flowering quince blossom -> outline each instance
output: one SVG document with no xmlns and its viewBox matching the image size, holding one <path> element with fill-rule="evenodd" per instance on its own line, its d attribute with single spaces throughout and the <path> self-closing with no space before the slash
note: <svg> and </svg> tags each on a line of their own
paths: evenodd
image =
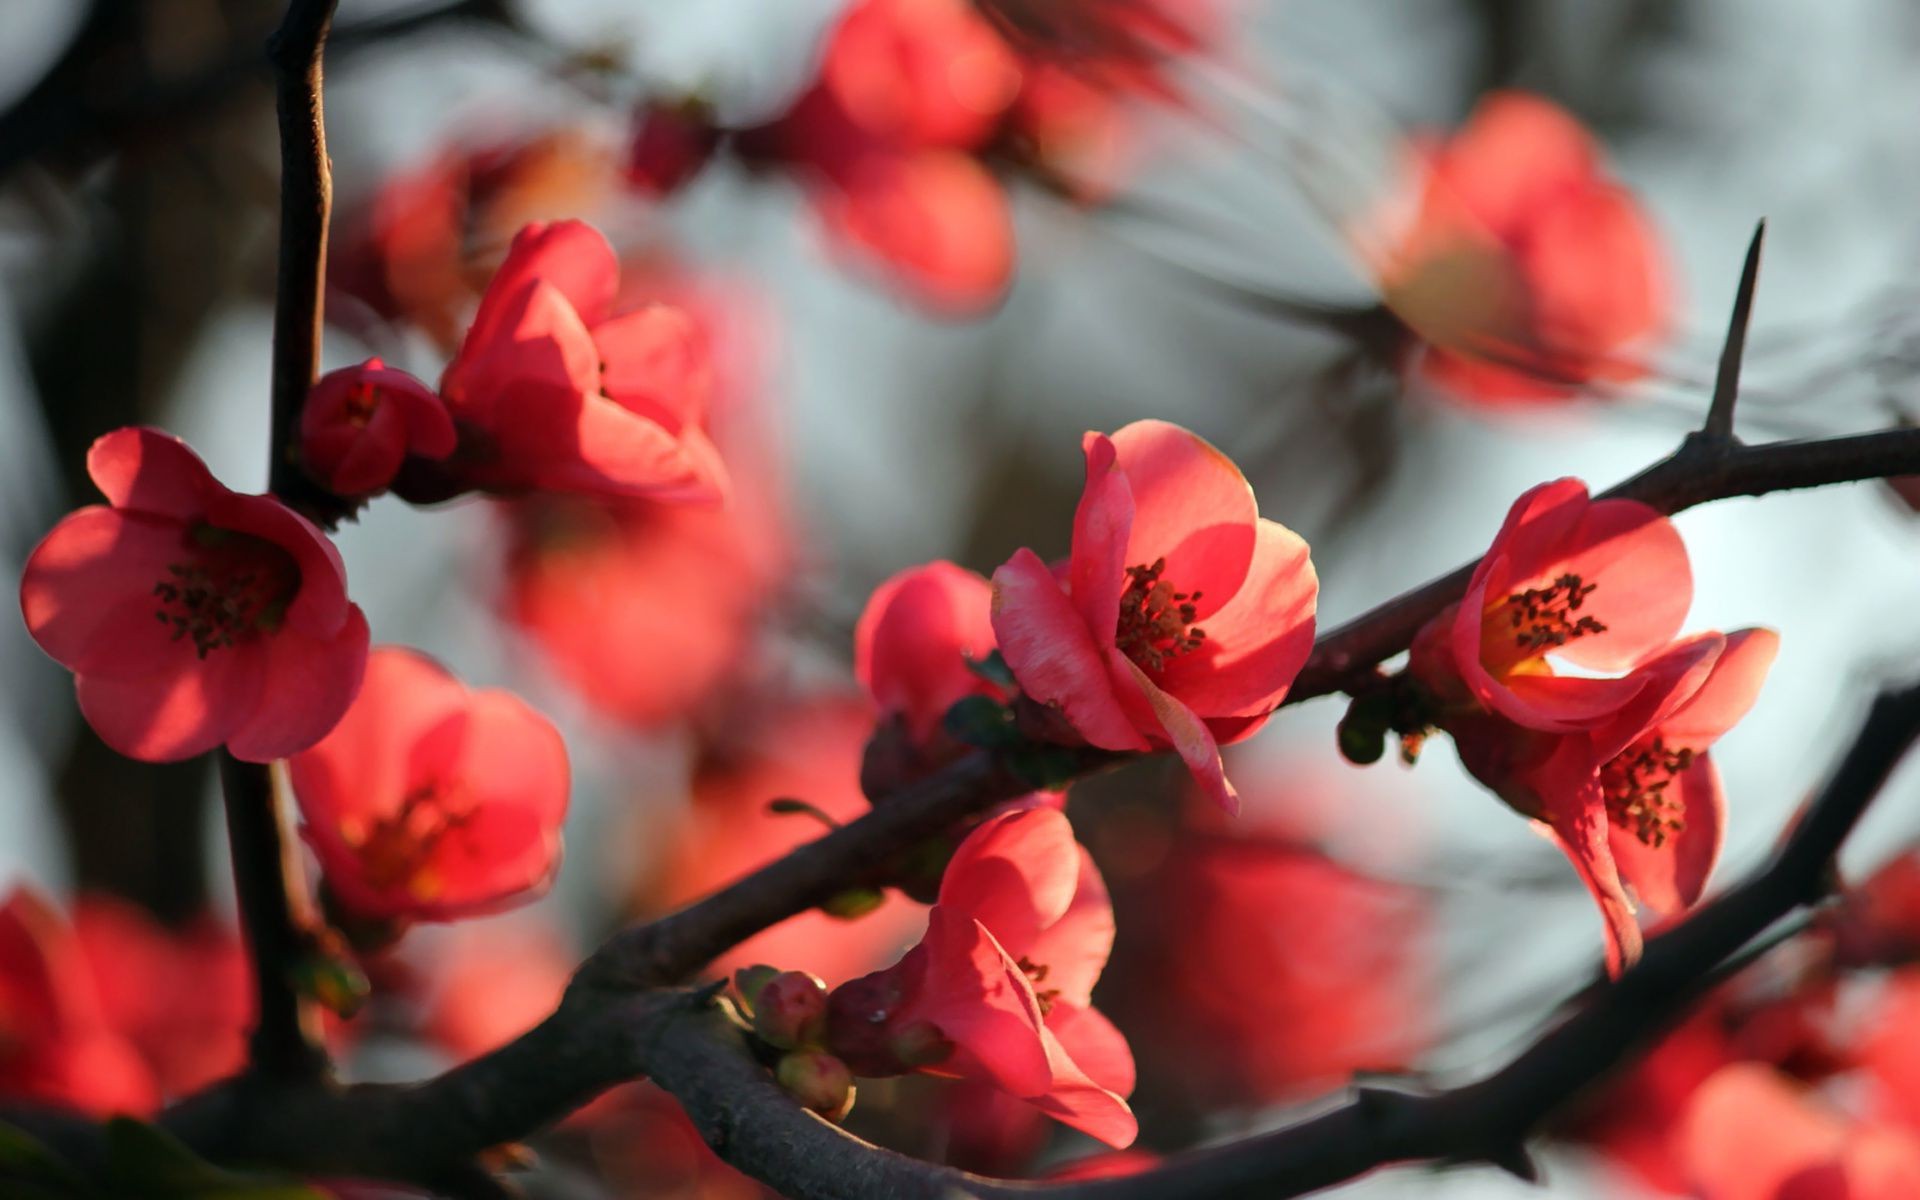
<svg viewBox="0 0 1920 1200">
<path fill-rule="evenodd" d="M 968 666 L 986 659 L 996 648 L 991 618 L 992 586 L 985 578 L 945 560 L 903 570 L 882 583 L 872 594 L 855 627 L 854 670 L 884 719 L 900 718 L 914 742 L 925 744 L 937 735 L 943 716 L 953 704 L 973 694 L 1004 698 L 1002 690 Z"/>
<path fill-rule="evenodd" d="M 0 1098 L 66 1105 L 94 1115 L 149 1112 L 160 1096 L 153 1075 L 130 1041 L 110 1023 L 95 978 L 71 926 L 45 901 L 28 890 L 16 888 L 0 906 Z"/>
<path fill-rule="evenodd" d="M 568 220 L 522 228 L 488 287 L 461 348 L 443 375 L 440 389 L 459 435 L 459 447 L 441 470 L 397 489 L 409 499 L 438 499 L 472 487 L 505 492 L 540 490 L 684 501 L 716 501 L 724 495 L 726 470 L 703 428 L 711 376 L 705 348 L 690 317 L 675 308 L 657 303 L 617 315 L 612 311 L 620 273 L 613 250 L 599 232 L 581 221 Z"/>
<path fill-rule="evenodd" d="M 1680 1131 L 1683 1158 L 1696 1195 L 1708 1200 L 1904 1200 L 1920 1193 L 1920 1142 L 1911 1131 L 1880 1120 L 1853 1121 L 1769 1066 L 1736 1062 L 1721 1069 L 1695 1091 Z"/>
<path fill-rule="evenodd" d="M 455 429 L 438 394 L 411 375 L 387 366 L 377 356 L 362 364 L 330 372 L 316 381 L 302 410 L 300 429 L 302 465 L 311 477 L 334 494 L 350 498 L 368 497 L 386 489 L 408 455 L 444 460 L 456 447 Z"/>
<path fill-rule="evenodd" d="M 1238 805 L 1221 763 L 1219 745 L 1250 736 L 1281 701 L 1311 650 L 1318 582 L 1304 541 L 1284 526 L 1258 516 L 1254 494 L 1235 465 L 1207 442 L 1178 426 L 1151 420 L 1083 439 L 1088 478 L 1075 516 L 1070 560 L 1058 574 L 1029 549 L 1021 549 L 995 572 L 992 624 L 1002 652 L 1022 690 L 1034 700 L 1055 707 L 1088 743 L 1115 752 L 1175 747 L 1207 794 L 1230 811 Z"/>
<path fill-rule="evenodd" d="M 1475 704 L 1524 729 L 1566 733 L 1603 724 L 1632 700 L 1651 678 L 1643 673 L 1605 679 L 1555 674 L 1549 655 L 1590 671 L 1623 670 L 1664 647 L 1678 631 L 1692 600 L 1692 580 L 1684 543 L 1670 521 L 1645 504 L 1629 500 L 1591 500 L 1581 480 L 1566 478 L 1537 486 L 1520 496 L 1473 574 L 1463 599 L 1430 622 L 1416 639 L 1410 669 L 1446 705 Z"/>
<path fill-rule="evenodd" d="M 181 760 L 224 744 L 236 758 L 263 763 L 311 746 L 333 727 L 360 687 L 367 655 L 368 628 L 361 610 L 347 599 L 344 566 L 334 545 L 308 521 L 272 497 L 236 494 L 220 484 L 184 443 L 156 429 L 126 427 L 99 438 L 88 452 L 88 473 L 109 501 L 65 516 L 28 557 L 20 587 L 25 626 L 42 649 L 75 674 L 80 711 L 104 742 L 124 755 L 145 761 Z"/>
<path fill-rule="evenodd" d="M 1673 309 L 1662 242 L 1633 194 L 1606 177 L 1599 147 L 1571 116 L 1538 96 L 1500 91 L 1485 99 L 1464 127 L 1443 145 L 1416 145 L 1408 187 L 1414 209 L 1410 226 L 1388 235 L 1374 254 L 1386 304 L 1429 345 L 1421 364 L 1424 375 L 1457 396 L 1484 404 L 1560 399 L 1592 381 L 1629 382 L 1645 372 L 1642 365 L 1621 356 L 1664 328 Z"/>
<path fill-rule="evenodd" d="M 1115 924 L 1105 885 L 1061 812 L 1037 806 L 993 816 L 966 838 L 949 864 L 923 940 L 895 965 L 842 986 L 830 997 L 829 1048 L 860 1075 L 890 1075 L 910 1071 L 989 1082 L 1060 1120 L 1116 1147 L 1131 1143 L 1138 1127 L 1123 1098 L 1135 1083 L 1132 1054 L 1121 1034 L 1091 1006 L 1090 994 L 1111 950 Z"/>
<path fill-rule="evenodd" d="M 439 665 L 412 650 L 383 646 L 372 654 L 365 689 L 328 738 L 289 760 L 289 774 L 304 820 L 302 832 L 320 860 L 330 897 L 356 916 L 377 921 L 446 921 L 497 911 L 542 895 L 558 870 L 569 777 L 565 746 L 552 724 L 511 693 L 497 690 L 470 691 Z"/>
<path fill-rule="evenodd" d="M 1464 765 L 1517 809 L 1537 821 L 1568 856 L 1602 909 L 1609 971 L 1616 974 L 1639 956 L 1642 938 L 1626 888 L 1657 913 L 1675 914 L 1697 903 L 1720 850 L 1725 822 L 1725 797 L 1707 749 L 1744 716 L 1753 703 L 1779 646 L 1772 630 L 1752 629 L 1725 635 L 1710 632 L 1677 643 L 1633 671 L 1630 677 L 1643 682 L 1632 703 L 1603 727 L 1556 738 L 1534 738 L 1467 720 L 1452 730 Z"/>
</svg>

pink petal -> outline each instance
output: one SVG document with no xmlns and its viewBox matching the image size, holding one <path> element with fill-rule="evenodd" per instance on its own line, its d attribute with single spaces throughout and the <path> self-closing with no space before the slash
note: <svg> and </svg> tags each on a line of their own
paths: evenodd
<svg viewBox="0 0 1920 1200">
<path fill-rule="evenodd" d="M 1125 1037 L 1103 1014 L 1088 1006 L 1057 1002 L 1047 1016 L 1047 1027 L 1078 1069 L 1096 1085 L 1120 1096 L 1128 1096 L 1136 1083 L 1135 1061 Z"/>
<path fill-rule="evenodd" d="M 190 521 L 201 515 L 208 500 L 226 491 L 184 441 L 162 431 L 146 427 L 126 427 L 103 435 L 90 446 L 87 462 L 89 475 L 112 506 Z"/>
<path fill-rule="evenodd" d="M 950 861 L 941 880 L 938 903 L 942 908 L 971 917 L 990 931 L 1003 950 L 1016 958 L 1028 956 L 1044 930 L 1062 917 L 1074 899 L 1079 876 L 1079 848 L 1066 816 L 1048 808 L 1030 808 L 989 819 L 967 836 Z"/>
<path fill-rule="evenodd" d="M 1558 793 L 1545 798 L 1544 827 L 1561 847 L 1600 907 L 1605 936 L 1607 970 L 1615 978 L 1640 957 L 1643 941 L 1642 933 L 1620 879 L 1610 850 L 1609 823 L 1596 779 L 1577 794 Z"/>
<path fill-rule="evenodd" d="M 1146 750 L 1150 744 L 1132 724 L 1115 694 L 1102 646 L 1095 643 L 1082 618 L 1038 555 L 1024 548 L 1016 552 L 993 576 L 992 624 L 999 647 L 1023 691 L 1039 703 L 1057 705 L 1071 725 L 1092 744 L 1108 750 Z"/>
<path fill-rule="evenodd" d="M 585 322 L 591 324 L 602 318 L 612 303 L 618 287 L 618 260 L 604 237 L 591 226 L 575 219 L 526 225 L 516 234 L 506 257 L 489 283 L 460 353 L 501 336 L 502 327 L 511 328 L 509 297 L 535 282 L 548 286 Z"/>
<path fill-rule="evenodd" d="M 1511 238 L 1538 210 L 1564 188 L 1581 186 L 1595 178 L 1599 167 L 1598 154 L 1590 135 L 1574 118 L 1550 102 L 1522 91 L 1496 91 L 1483 98 L 1466 124 L 1442 149 L 1440 163 L 1444 183 L 1473 218 L 1501 238 Z"/>
<path fill-rule="evenodd" d="M 228 493 L 211 501 L 206 519 L 216 527 L 250 535 L 275 544 L 292 556 L 300 574 L 299 587 L 284 616 L 284 627 L 317 638 L 330 638 L 340 630 L 352 607 L 347 597 L 344 562 L 333 542 L 304 517 L 273 497 Z"/>
<path fill-rule="evenodd" d="M 1708 680 L 1726 646 L 1727 638 L 1717 633 L 1703 633 L 1675 643 L 1633 671 L 1629 677 L 1645 682 L 1639 694 L 1617 711 L 1612 718 L 1591 734 L 1594 764 L 1604 763 L 1661 725 L 1684 706 Z"/>
<path fill-rule="evenodd" d="M 1231 459 L 1195 434 L 1164 421 L 1146 420 L 1132 423 L 1112 435 L 1119 466 L 1133 499 L 1133 520 L 1124 565 L 1147 565 L 1164 556 L 1168 562 L 1163 576 L 1181 592 L 1201 592 L 1195 611 L 1203 620 L 1222 607 L 1243 584 L 1255 552 L 1257 505 L 1251 489 Z"/>
<path fill-rule="evenodd" d="M 362 686 L 352 704 L 324 739 L 289 758 L 288 776 L 308 824 L 333 830 L 343 819 L 387 816 L 396 811 L 404 792 L 412 785 L 407 757 L 413 746 L 447 718 L 463 713 L 469 696 L 465 687 L 438 663 L 417 651 L 397 646 L 374 647 L 367 659 Z"/>
<path fill-rule="evenodd" d="M 468 723 L 459 772 L 468 782 L 480 806 L 516 807 L 531 813 L 545 830 L 557 830 L 567 810 L 570 788 L 569 762 L 564 741 L 552 722 L 512 692 L 486 688 L 472 694 L 467 706 Z"/>
<path fill-rule="evenodd" d="M 1206 717 L 1259 717 L 1278 706 L 1312 650 L 1318 582 L 1305 541 L 1285 527 L 1263 518 L 1258 520 L 1256 550 L 1245 581 L 1229 601 L 1205 621 L 1206 639 L 1198 650 L 1175 658 L 1158 672 L 1160 686 Z"/>
<path fill-rule="evenodd" d="M 541 413 L 531 410 L 535 395 L 528 388 L 548 387 L 586 395 L 598 393 L 601 384 L 599 352 L 581 316 L 553 284 L 536 278 L 500 301 L 495 335 L 479 341 L 472 334 L 449 368 L 443 390 L 454 415 L 476 423 L 498 435 L 510 434 L 518 420 L 539 420 Z"/>
<path fill-rule="evenodd" d="M 1548 576 L 1570 571 L 1597 585 L 1581 611 L 1605 623 L 1605 632 L 1573 639 L 1554 652 L 1568 661 L 1595 670 L 1622 670 L 1671 640 L 1682 625 L 1692 600 L 1692 576 L 1684 542 L 1670 520 L 1644 504 L 1628 500 L 1604 500 L 1589 505 L 1569 533 L 1558 562 L 1532 578 L 1515 575 L 1508 583 L 1513 592 L 1549 582 Z"/>
<path fill-rule="evenodd" d="M 964 1054 L 965 1060 L 1003 1089 L 1017 1096 L 1032 1096 L 1045 1092 L 1053 1077 L 1042 1035 L 1043 1017 L 1025 975 L 982 924 L 963 914 L 937 905 L 930 911 L 928 930 L 922 945 L 927 950 L 925 997 L 915 1015 L 934 1023 Z"/>
<path fill-rule="evenodd" d="M 964 696 L 995 693 L 996 688 L 967 667 L 967 660 L 981 661 L 996 649 L 991 620 L 992 588 L 985 578 L 943 560 L 899 572 L 880 585 L 869 599 L 855 629 L 854 672 L 883 714 L 904 713 L 912 736 L 922 742 L 933 734 L 946 710 Z"/>
<path fill-rule="evenodd" d="M 683 310 L 664 304 L 651 304 L 594 326 L 591 334 L 602 358 L 604 391 L 622 405 L 648 414 L 675 431 L 696 427 L 703 419 L 711 386 L 711 369 L 706 345 L 695 322 Z"/>
<path fill-rule="evenodd" d="M 345 713 L 361 686 L 368 654 L 369 634 L 366 619 L 358 606 L 349 606 L 346 619 L 331 637 L 313 637 L 289 626 L 261 641 L 263 679 L 259 699 L 227 742 L 232 754 L 243 761 L 268 762 L 308 748 L 325 736 Z"/>
<path fill-rule="evenodd" d="M 195 656 L 191 641 L 173 638 L 170 629 L 156 620 L 155 585 L 169 578 L 168 567 L 186 559 L 182 526 L 170 519 L 90 505 L 65 516 L 29 555 L 21 579 L 21 609 L 28 632 L 46 653 L 74 673 L 110 677 L 144 676 L 164 669 L 189 670 Z"/>
<path fill-rule="evenodd" d="M 1237 814 L 1240 806 L 1237 793 L 1225 776 L 1218 746 L 1209 727 L 1181 701 L 1162 690 L 1133 662 L 1115 649 L 1109 653 L 1116 676 L 1130 678 L 1137 687 L 1137 693 L 1147 704 L 1164 734 L 1185 763 L 1202 791 L 1230 814 Z"/>
<path fill-rule="evenodd" d="M 556 462 L 543 476 L 552 479 L 573 479 L 585 490 L 614 495 L 626 495 L 693 502 L 717 502 L 723 498 L 724 475 L 717 470 L 717 461 L 697 462 L 688 451 L 693 439 L 683 440 L 659 424 L 602 396 L 589 396 L 580 411 L 577 427 L 578 467 L 567 461 Z M 702 437 L 698 445 L 709 445 Z"/>
<path fill-rule="evenodd" d="M 263 648 L 258 644 L 217 650 L 186 672 L 168 669 L 130 678 L 78 677 L 75 689 L 83 717 L 107 745 L 128 757 L 147 762 L 176 761 L 193 757 L 222 744 L 259 704 L 266 682 L 262 666 Z"/>
<path fill-rule="evenodd" d="M 1689 1177 L 1713 1200 L 1775 1200 L 1782 1185 L 1796 1173 L 1839 1156 L 1846 1139 L 1845 1125 L 1838 1115 L 1811 1101 L 1802 1089 L 1767 1065 L 1742 1062 L 1724 1066 L 1695 1090 L 1675 1139 Z"/>
<path fill-rule="evenodd" d="M 1064 1049 L 1050 1029 L 1043 1032 L 1052 1074 L 1051 1085 L 1045 1093 L 1027 1097 L 1041 1111 L 1110 1145 L 1120 1148 L 1130 1145 L 1137 1135 L 1138 1124 L 1123 1098 L 1093 1081 Z"/>
<path fill-rule="evenodd" d="M 1717 769 L 1704 752 L 1696 757 L 1689 768 L 1673 778 L 1665 795 L 1678 804 L 1683 827 L 1657 848 L 1641 842 L 1631 830 L 1611 825 L 1610 848 L 1619 875 L 1643 904 L 1661 915 L 1673 915 L 1692 907 L 1699 899 L 1721 849 L 1724 837 L 1725 799 Z"/>
<path fill-rule="evenodd" d="M 1115 936 L 1115 922 L 1112 904 L 1105 883 L 1086 848 L 1075 845 L 1078 867 L 1071 902 L 1063 913 L 1040 930 L 1026 952 L 1032 962 L 1046 965 L 1047 974 L 1037 987 L 1057 993 L 1056 1005 L 1088 1007 L 1092 990 L 1108 961 Z"/>
<path fill-rule="evenodd" d="M 1117 629 L 1120 597 L 1125 585 L 1126 552 L 1135 510 L 1126 475 L 1116 469 L 1116 448 L 1107 436 L 1090 432 L 1083 439 L 1087 478 L 1075 514 L 1067 581 L 1072 601 L 1093 636 L 1105 635 L 1110 642 Z"/>
<path fill-rule="evenodd" d="M 1548 732 L 1571 732 L 1589 729 L 1608 720 L 1639 695 L 1647 682 L 1644 677 L 1596 678 L 1544 675 L 1510 675 L 1503 686 L 1492 682 L 1479 697 L 1490 709 L 1527 728 Z"/>
<path fill-rule="evenodd" d="M 1712 744 L 1745 715 L 1755 701 L 1779 648 L 1779 636 L 1773 630 L 1757 628 L 1738 631 L 1725 636 L 1725 648 L 1713 665 L 1712 674 L 1674 714 L 1661 722 L 1661 731 L 1670 745 L 1703 748 Z"/>
<path fill-rule="evenodd" d="M 460 825 L 436 841 L 426 859 L 405 883 L 403 894 L 389 897 L 390 913 L 425 920 L 457 920 L 492 914 L 539 898 L 550 886 L 560 866 L 559 833 L 543 823 L 538 812 L 512 805 L 480 804 L 465 815 Z"/>
</svg>

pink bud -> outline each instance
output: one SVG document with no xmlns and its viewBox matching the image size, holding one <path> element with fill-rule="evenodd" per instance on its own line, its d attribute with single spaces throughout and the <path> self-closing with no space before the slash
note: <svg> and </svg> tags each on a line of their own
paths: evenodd
<svg viewBox="0 0 1920 1200">
<path fill-rule="evenodd" d="M 784 971 L 763 984 L 751 999 L 755 1032 L 761 1039 L 778 1048 L 790 1049 L 821 1044 L 826 1034 L 828 996 L 823 982 L 813 975 L 798 971 Z"/>
<path fill-rule="evenodd" d="M 667 196 L 686 184 L 707 163 L 719 141 L 719 133 L 707 119 L 705 106 L 695 101 L 676 105 L 657 103 L 648 105 L 638 115 L 627 168 L 628 181 L 641 191 L 654 196 Z"/>
<path fill-rule="evenodd" d="M 439 395 L 419 380 L 374 358 L 360 365 L 329 372 L 313 385 L 301 414 L 300 453 L 305 472 L 330 491 L 346 498 L 363 498 L 387 489 L 408 455 L 442 460 L 454 452 L 457 438 L 453 424 Z"/>
<path fill-rule="evenodd" d="M 839 1122 L 852 1110 L 856 1095 L 853 1077 L 846 1064 L 831 1054 L 818 1050 L 799 1050 L 784 1055 L 776 1066 L 777 1081 L 804 1106 L 831 1121 Z"/>
</svg>

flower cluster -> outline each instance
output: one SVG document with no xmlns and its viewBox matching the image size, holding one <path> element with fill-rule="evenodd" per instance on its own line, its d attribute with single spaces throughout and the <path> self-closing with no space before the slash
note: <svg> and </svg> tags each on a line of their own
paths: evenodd
<svg viewBox="0 0 1920 1200">
<path fill-rule="evenodd" d="M 1630 500 L 1591 500 L 1581 481 L 1561 478 L 1520 496 L 1471 578 L 1465 597 L 1425 626 L 1416 639 L 1408 672 L 1424 691 L 1421 716 L 1450 733 L 1465 767 L 1516 810 L 1534 820 L 1567 854 L 1603 912 L 1609 968 L 1616 972 L 1638 956 L 1642 937 L 1627 890 L 1656 911 L 1673 914 L 1697 902 L 1721 847 L 1726 800 L 1708 750 L 1752 705 L 1778 647 L 1777 635 L 1759 629 L 1675 639 L 1691 601 L 1692 583 L 1685 548 L 1672 524 L 1649 506 Z"/>
</svg>

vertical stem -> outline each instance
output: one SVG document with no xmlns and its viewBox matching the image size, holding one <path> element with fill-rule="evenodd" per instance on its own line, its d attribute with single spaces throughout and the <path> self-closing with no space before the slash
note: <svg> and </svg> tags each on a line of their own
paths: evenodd
<svg viewBox="0 0 1920 1200">
<path fill-rule="evenodd" d="M 336 0 L 290 0 L 287 15 L 267 47 L 274 71 L 281 152 L 281 208 L 272 363 L 269 492 L 298 508 L 319 490 L 300 473 L 295 455 L 298 417 L 316 373 L 322 326 L 327 230 L 331 204 L 330 170 L 325 148 L 321 59 Z M 299 990 L 295 975 L 301 958 L 312 946 L 312 925 L 299 858 L 270 765 L 240 762 L 222 750 L 220 772 L 242 928 L 254 966 L 259 1015 L 249 1048 L 252 1068 L 262 1074 L 296 1078 L 322 1076 L 329 1068 L 316 1005 Z"/>
</svg>

